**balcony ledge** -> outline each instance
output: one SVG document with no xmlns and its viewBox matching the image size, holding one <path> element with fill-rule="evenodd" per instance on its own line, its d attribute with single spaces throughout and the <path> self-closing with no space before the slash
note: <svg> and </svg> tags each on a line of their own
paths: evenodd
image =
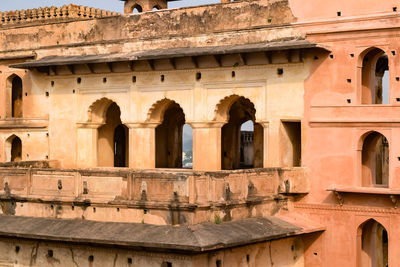
<svg viewBox="0 0 400 267">
<path fill-rule="evenodd" d="M 388 188 L 376 187 L 338 187 L 336 188 L 329 189 L 325 190 L 328 191 L 333 192 L 338 200 L 340 206 L 342 206 L 344 202 L 344 195 L 347 194 L 356 194 L 379 195 L 391 197 L 390 198 L 396 210 L 398 206 L 398 202 L 400 198 L 400 190 L 393 190 Z"/>
</svg>

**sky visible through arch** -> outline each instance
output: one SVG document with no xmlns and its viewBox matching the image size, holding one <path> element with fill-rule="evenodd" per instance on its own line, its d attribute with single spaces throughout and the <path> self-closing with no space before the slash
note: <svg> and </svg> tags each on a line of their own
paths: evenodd
<svg viewBox="0 0 400 267">
<path fill-rule="evenodd" d="M 46 7 L 53 6 L 59 7 L 70 4 L 81 5 L 103 9 L 123 13 L 123 6 L 124 2 L 119 0 L 1 0 L 0 11 L 5 11 L 27 9 L 42 7 Z M 221 2 L 218 0 L 184 0 L 180 1 L 174 1 L 169 3 L 169 8 L 175 8 L 180 7 L 200 5 L 217 3 Z"/>
</svg>

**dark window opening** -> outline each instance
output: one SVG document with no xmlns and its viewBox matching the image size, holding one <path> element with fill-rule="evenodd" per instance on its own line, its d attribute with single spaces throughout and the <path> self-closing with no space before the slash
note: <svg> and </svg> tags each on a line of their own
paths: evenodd
<svg viewBox="0 0 400 267">
<path fill-rule="evenodd" d="M 140 5 L 136 4 L 133 8 L 132 14 L 133 13 L 142 13 L 143 11 L 143 9 Z"/>
<path fill-rule="evenodd" d="M 161 265 L 161 267 L 172 267 L 173 266 L 171 262 L 163 262 Z"/>
<path fill-rule="evenodd" d="M 362 186 L 379 186 L 386 187 L 388 186 L 389 170 L 389 144 L 387 139 L 381 134 L 376 132 L 372 132 L 365 137 L 362 148 Z"/>
<path fill-rule="evenodd" d="M 388 57 L 382 49 L 375 48 L 370 51 L 363 57 L 362 66 L 362 90 L 361 95 L 362 93 L 362 104 L 389 104 L 389 66 Z"/>
<path fill-rule="evenodd" d="M 15 76 L 12 81 L 12 97 L 11 95 L 12 100 L 12 104 L 11 111 L 12 109 L 11 115 L 12 117 L 21 118 L 22 116 L 22 93 L 23 95 L 22 88 L 22 80 L 20 77 L 16 76 Z"/>
<path fill-rule="evenodd" d="M 121 124 L 115 128 L 114 133 L 114 167 L 126 167 L 128 166 L 127 157 L 127 153 L 128 153 L 127 149 L 128 133 L 128 129 L 125 125 Z"/>
<path fill-rule="evenodd" d="M 156 168 L 182 168 L 182 155 L 183 127 L 185 123 L 185 116 L 183 111 L 181 107 L 175 102 L 171 101 L 166 108 L 163 118 L 162 122 L 156 129 Z"/>
<path fill-rule="evenodd" d="M 385 267 L 388 266 L 388 234 L 385 228 L 379 223 L 375 220 L 371 219 L 364 224 L 361 229 L 362 232 L 361 237 L 361 245 L 360 258 L 361 262 L 360 266 L 381 266 Z"/>
<path fill-rule="evenodd" d="M 17 162 L 22 160 L 22 143 L 20 138 L 16 136 L 12 139 L 11 146 L 11 162 Z"/>
</svg>

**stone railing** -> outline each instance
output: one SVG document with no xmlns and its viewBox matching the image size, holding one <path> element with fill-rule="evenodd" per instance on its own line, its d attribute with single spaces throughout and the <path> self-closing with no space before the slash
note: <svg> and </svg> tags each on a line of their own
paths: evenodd
<svg viewBox="0 0 400 267">
<path fill-rule="evenodd" d="M 209 203 L 244 202 L 254 199 L 270 198 L 280 194 L 303 194 L 309 191 L 309 178 L 305 168 L 282 168 L 256 169 L 232 171 L 206 172 L 179 170 L 155 170 L 141 171 L 126 169 L 87 169 L 76 170 L 21 168 L 13 168 L 1 167 L 0 172 L 0 197 L 22 198 L 26 201 L 41 201 L 84 202 L 88 200 L 92 203 L 117 204 L 154 203 L 167 203 L 172 201 L 184 204 L 208 205 Z"/>
<path fill-rule="evenodd" d="M 119 13 L 93 8 L 83 6 L 79 6 L 70 4 L 70 5 L 59 8 L 55 7 L 48 7 L 33 9 L 21 10 L 4 12 L 0 12 L 0 25 L 4 25 L 11 24 L 41 21 L 59 19 L 87 19 L 104 17 L 113 16 L 119 15 Z"/>
</svg>

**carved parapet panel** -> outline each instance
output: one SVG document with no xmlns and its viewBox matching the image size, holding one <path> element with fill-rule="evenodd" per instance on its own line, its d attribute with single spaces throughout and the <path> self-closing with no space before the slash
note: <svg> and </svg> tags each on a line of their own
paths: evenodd
<svg viewBox="0 0 400 267">
<path fill-rule="evenodd" d="M 303 168 L 291 168 L 287 169 L 280 169 L 279 172 L 280 180 L 279 193 L 284 194 L 304 194 L 309 193 L 310 189 L 310 181 L 307 169 Z"/>
</svg>

